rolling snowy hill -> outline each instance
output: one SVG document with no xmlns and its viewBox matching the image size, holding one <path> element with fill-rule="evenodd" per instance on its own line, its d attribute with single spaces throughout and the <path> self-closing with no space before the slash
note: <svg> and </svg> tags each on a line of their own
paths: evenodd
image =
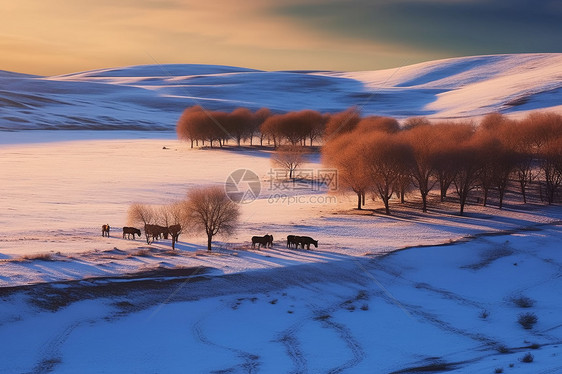
<svg viewBox="0 0 562 374">
<path fill-rule="evenodd" d="M 199 104 L 211 109 L 230 110 L 240 106 L 256 109 L 265 106 L 277 112 L 312 108 L 325 112 L 339 111 L 355 105 L 361 108 L 364 114 L 386 115 L 401 118 L 423 115 L 435 118 L 452 118 L 477 116 L 496 111 L 515 113 L 536 109 L 548 109 L 562 111 L 562 54 L 512 54 L 455 58 L 428 62 L 386 70 L 357 72 L 280 71 L 272 72 L 233 67 L 209 65 L 152 65 L 105 69 L 58 76 L 45 77 L 0 71 L 0 130 L 55 129 L 87 129 L 172 130 L 181 111 L 188 106 Z"/>
</svg>

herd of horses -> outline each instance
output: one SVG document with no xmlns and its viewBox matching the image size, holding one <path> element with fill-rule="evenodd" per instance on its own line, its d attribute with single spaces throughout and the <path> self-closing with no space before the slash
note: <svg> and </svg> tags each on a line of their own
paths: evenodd
<svg viewBox="0 0 562 374">
<path fill-rule="evenodd" d="M 144 228 L 148 243 L 151 243 L 161 238 L 168 239 L 170 236 L 174 243 L 177 242 L 182 229 L 180 224 L 172 225 L 167 227 L 158 225 L 147 224 Z M 136 234 L 140 239 L 141 235 L 141 230 L 137 228 L 133 227 L 123 227 L 122 230 L 123 234 L 122 235 L 123 239 L 130 239 L 134 240 Z M 102 226 L 102 236 L 106 236 L 109 237 L 110 227 L 107 223 Z"/>
<path fill-rule="evenodd" d="M 299 248 L 299 245 L 303 250 L 306 246 L 306 250 L 310 250 L 310 244 L 314 245 L 316 249 L 318 246 L 318 240 L 314 240 L 313 238 L 306 236 L 287 235 L 287 248 Z M 257 243 L 258 245 L 258 250 L 262 246 L 271 248 L 273 245 L 273 236 L 268 234 L 262 236 L 252 236 L 252 246 L 254 249 Z"/>
<path fill-rule="evenodd" d="M 144 228 L 146 237 L 149 244 L 160 238 L 168 239 L 170 236 L 172 240 L 172 245 L 174 248 L 182 229 L 180 225 L 163 226 L 147 224 Z M 313 238 L 307 236 L 287 235 L 287 248 L 299 248 L 299 246 L 304 249 L 310 250 L 310 245 L 314 245 L 315 248 L 318 248 L 318 240 L 314 240 Z M 273 248 L 273 235 L 267 234 L 263 236 L 254 236 L 251 238 L 252 244 L 252 248 L 256 248 L 256 243 L 258 250 L 260 247 L 269 248 Z M 123 240 L 125 238 L 134 240 L 136 235 L 141 236 L 141 230 L 134 227 L 123 227 Z M 107 223 L 102 226 L 102 236 L 106 236 L 109 237 L 110 227 Z"/>
</svg>

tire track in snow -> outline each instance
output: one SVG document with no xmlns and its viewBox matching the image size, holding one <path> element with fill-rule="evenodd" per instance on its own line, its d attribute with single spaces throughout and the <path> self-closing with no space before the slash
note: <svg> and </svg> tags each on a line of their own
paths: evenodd
<svg viewBox="0 0 562 374">
<path fill-rule="evenodd" d="M 227 373 L 236 370 L 236 367 L 239 367 L 249 374 L 257 373 L 261 364 L 259 355 L 256 355 L 246 351 L 216 343 L 210 340 L 204 333 L 202 325 L 207 317 L 205 316 L 195 322 L 192 327 L 193 334 L 203 344 L 229 351 L 235 353 L 238 357 L 242 358 L 244 362 L 231 368 L 215 371 L 217 373 Z"/>
<path fill-rule="evenodd" d="M 40 374 L 53 372 L 57 365 L 61 363 L 62 357 L 61 347 L 66 341 L 70 335 L 82 322 L 81 320 L 70 325 L 54 338 L 50 340 L 42 350 L 40 360 L 36 364 L 30 373 L 33 374 Z"/>
<path fill-rule="evenodd" d="M 345 370 L 350 369 L 356 366 L 365 358 L 365 354 L 364 350 L 358 340 L 356 339 L 348 328 L 342 324 L 338 323 L 328 320 L 324 320 L 323 324 L 337 331 L 340 336 L 345 342 L 351 351 L 353 358 L 334 368 L 328 371 L 328 373 L 333 374 L 341 373 Z"/>
<path fill-rule="evenodd" d="M 280 337 L 276 340 L 284 345 L 286 349 L 288 355 L 295 367 L 295 369 L 289 373 L 293 374 L 304 373 L 308 373 L 308 365 L 304 353 L 301 348 L 300 342 L 296 336 L 298 331 L 302 326 L 304 322 L 300 322 L 295 324 L 282 332 Z"/>
</svg>

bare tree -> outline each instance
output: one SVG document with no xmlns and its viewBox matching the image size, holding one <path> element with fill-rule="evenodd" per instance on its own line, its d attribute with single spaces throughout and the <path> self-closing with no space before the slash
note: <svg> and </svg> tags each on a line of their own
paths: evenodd
<svg viewBox="0 0 562 374">
<path fill-rule="evenodd" d="M 436 171 L 436 165 L 435 160 L 438 147 L 439 149 L 438 139 L 435 135 L 436 130 L 433 126 L 425 124 L 422 120 L 426 120 L 419 117 L 414 117 L 410 122 L 419 124 L 414 125 L 408 130 L 403 132 L 402 135 L 411 146 L 413 154 L 413 161 L 411 171 L 411 175 L 415 186 L 419 189 L 422 200 L 422 211 L 427 213 L 427 196 L 438 180 L 433 177 Z"/>
<path fill-rule="evenodd" d="M 185 221 L 185 218 L 188 213 L 188 207 L 186 201 L 180 201 L 159 207 L 158 212 L 158 221 L 167 229 L 164 234 L 166 239 L 170 235 L 172 243 L 172 249 L 175 249 L 175 245 L 177 242 L 181 233 L 184 232 L 186 225 L 181 223 Z"/>
<path fill-rule="evenodd" d="M 146 229 L 146 226 L 153 224 L 156 220 L 157 215 L 154 208 L 149 205 L 138 203 L 133 203 L 128 210 L 128 221 L 130 225 L 138 224 L 142 224 L 145 232 L 145 237 L 148 245 L 150 243 L 150 236 Z"/>
<path fill-rule="evenodd" d="M 291 145 L 289 146 L 284 146 L 280 147 L 272 154 L 271 159 L 273 164 L 287 170 L 289 178 L 294 179 L 294 172 L 301 164 L 305 162 L 306 151 L 304 147 Z"/>
<path fill-rule="evenodd" d="M 411 164 L 413 156 L 410 146 L 405 142 L 400 140 L 393 136 L 382 133 L 375 133 L 368 139 L 367 146 L 363 145 L 359 151 L 365 158 L 366 171 L 371 183 L 372 187 L 381 198 L 384 204 L 386 214 L 390 215 L 389 201 L 398 184 L 398 181 L 407 165 Z"/>
<path fill-rule="evenodd" d="M 456 191 L 459 197 L 460 211 L 460 215 L 464 215 L 464 208 L 466 204 L 469 192 L 477 186 L 477 182 L 482 168 L 481 165 L 481 155 L 478 154 L 478 150 L 473 146 L 465 145 L 455 151 L 451 156 L 457 169 L 453 181 Z"/>
<path fill-rule="evenodd" d="M 268 138 L 268 141 L 273 140 L 274 145 L 275 149 L 279 144 L 282 137 L 281 129 L 282 125 L 282 114 L 276 114 L 268 117 L 265 120 L 260 126 L 260 133 L 264 136 Z"/>
<path fill-rule="evenodd" d="M 547 200 L 549 205 L 554 203 L 555 197 L 558 192 L 559 188 L 562 183 L 562 137 L 548 142 L 543 148 L 541 155 L 541 168 L 544 174 L 546 186 Z"/>
<path fill-rule="evenodd" d="M 237 146 L 241 146 L 241 141 L 250 137 L 251 137 L 253 131 L 252 127 L 253 125 L 252 123 L 254 115 L 249 109 L 245 108 L 238 108 L 227 115 L 225 123 L 225 127 L 228 133 L 236 140 Z"/>
<path fill-rule="evenodd" d="M 177 135 L 180 140 L 189 140 L 192 148 L 194 142 L 203 141 L 208 141 L 212 148 L 214 141 L 218 141 L 221 147 L 224 140 L 231 136 L 225 126 L 228 121 L 228 113 L 217 111 L 209 111 L 198 105 L 193 107 L 187 108 L 182 114 L 177 123 L 176 128 Z"/>
<path fill-rule="evenodd" d="M 494 186 L 495 182 L 498 164 L 497 166 L 495 157 L 496 153 L 501 149 L 501 145 L 497 139 L 492 138 L 490 139 L 481 139 L 475 147 L 475 150 L 479 156 L 480 170 L 478 174 L 478 178 L 479 185 L 482 190 L 482 205 L 486 207 L 490 189 Z"/>
<path fill-rule="evenodd" d="M 179 140 L 190 141 L 192 149 L 194 147 L 194 143 L 198 145 L 198 141 L 203 139 L 202 132 L 203 132 L 200 126 L 200 121 L 197 120 L 199 115 L 203 112 L 203 108 L 199 106 L 194 106 L 184 110 L 177 123 L 176 128 L 177 135 Z"/>
<path fill-rule="evenodd" d="M 506 150 L 512 153 L 514 163 L 512 172 L 515 178 L 518 182 L 524 204 L 527 202 L 527 187 L 536 177 L 534 170 L 532 137 L 529 133 L 529 129 L 526 123 L 514 120 L 510 120 L 508 124 L 504 125 L 499 132 L 499 137 Z"/>
<path fill-rule="evenodd" d="M 503 202 L 505 194 L 510 178 L 518 163 L 518 154 L 512 150 L 504 146 L 502 146 L 495 155 L 494 160 L 494 166 L 495 170 L 494 175 L 494 183 L 495 187 L 498 191 L 499 197 L 499 208 L 503 209 Z"/>
<path fill-rule="evenodd" d="M 446 200 L 447 192 L 455 177 L 457 170 L 454 158 L 456 151 L 461 144 L 470 140 L 474 133 L 475 127 L 471 122 L 462 122 L 458 123 L 445 121 L 433 124 L 431 128 L 431 135 L 438 146 L 434 153 L 433 158 L 434 165 L 433 165 L 440 189 L 440 197 L 442 202 Z"/>
<path fill-rule="evenodd" d="M 353 133 L 346 133 L 334 138 L 325 144 L 322 149 L 323 162 L 328 166 L 337 168 L 338 186 L 344 189 L 349 189 L 357 195 L 357 209 L 360 210 L 365 203 L 365 195 L 369 186 L 369 181 L 364 163 L 364 158 L 358 150 L 359 148 L 356 137 Z"/>
<path fill-rule="evenodd" d="M 259 133 L 260 142 L 260 146 L 263 146 L 263 140 L 266 134 L 261 131 L 260 132 L 261 126 L 265 121 L 268 118 L 272 115 L 270 110 L 266 108 L 261 108 L 255 112 L 253 116 L 252 126 L 252 130 L 250 138 L 250 145 L 252 145 L 254 133 Z"/>
<path fill-rule="evenodd" d="M 440 191 L 440 201 L 443 202 L 447 199 L 447 193 L 455 177 L 457 170 L 454 158 L 456 151 L 456 149 L 449 145 L 446 145 L 441 149 L 436 150 L 433 159 L 433 164 L 434 172 L 438 182 Z"/>
<path fill-rule="evenodd" d="M 235 231 L 239 216 L 239 206 L 228 198 L 222 186 L 211 186 L 196 188 L 189 191 L 187 201 L 186 210 L 187 212 L 185 224 L 189 225 L 198 231 L 207 233 L 207 248 L 210 252 L 213 237 L 218 234 L 229 234 Z"/>
</svg>

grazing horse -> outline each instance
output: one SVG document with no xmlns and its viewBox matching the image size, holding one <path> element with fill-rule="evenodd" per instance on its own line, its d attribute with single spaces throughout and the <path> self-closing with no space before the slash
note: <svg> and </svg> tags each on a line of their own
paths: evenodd
<svg viewBox="0 0 562 374">
<path fill-rule="evenodd" d="M 105 236 L 109 237 L 110 228 L 109 224 L 106 224 L 102 225 L 102 237 L 106 237 Z"/>
<path fill-rule="evenodd" d="M 148 235 L 152 237 L 153 241 L 158 239 L 161 237 L 165 238 L 163 239 L 168 239 L 169 232 L 168 231 L 168 227 L 160 226 L 161 225 L 156 225 L 148 224 L 150 225 L 145 225 L 145 227 L 148 227 Z"/>
<path fill-rule="evenodd" d="M 291 248 L 293 245 L 296 249 L 298 247 L 300 238 L 299 236 L 292 235 L 288 235 L 287 238 L 287 248 Z"/>
<path fill-rule="evenodd" d="M 155 239 L 159 239 L 161 237 L 165 239 L 168 239 L 169 232 L 168 231 L 168 227 L 157 225 L 153 225 L 153 232 L 155 235 Z"/>
<path fill-rule="evenodd" d="M 261 246 L 268 247 L 272 247 L 273 241 L 273 236 L 268 234 L 265 235 L 260 237 L 261 236 L 253 236 L 252 239 L 252 248 L 255 248 L 256 242 L 258 245 L 258 250 Z"/>
<path fill-rule="evenodd" d="M 150 224 L 146 224 L 144 228 L 147 244 L 150 244 L 159 238 L 161 232 L 160 227 L 161 226 Z"/>
<path fill-rule="evenodd" d="M 139 239 L 141 235 L 141 231 L 139 229 L 132 227 L 123 227 L 123 237 L 124 239 L 127 234 L 127 239 L 131 239 L 131 234 L 134 241 L 135 237 L 135 234 L 139 236 Z"/>
<path fill-rule="evenodd" d="M 310 245 L 312 244 L 316 247 L 314 248 L 318 248 L 318 241 L 313 239 L 313 238 L 306 236 L 303 236 L 299 237 L 299 243 L 301 246 L 303 250 L 306 244 L 307 248 L 307 250 L 310 250 Z"/>
</svg>

